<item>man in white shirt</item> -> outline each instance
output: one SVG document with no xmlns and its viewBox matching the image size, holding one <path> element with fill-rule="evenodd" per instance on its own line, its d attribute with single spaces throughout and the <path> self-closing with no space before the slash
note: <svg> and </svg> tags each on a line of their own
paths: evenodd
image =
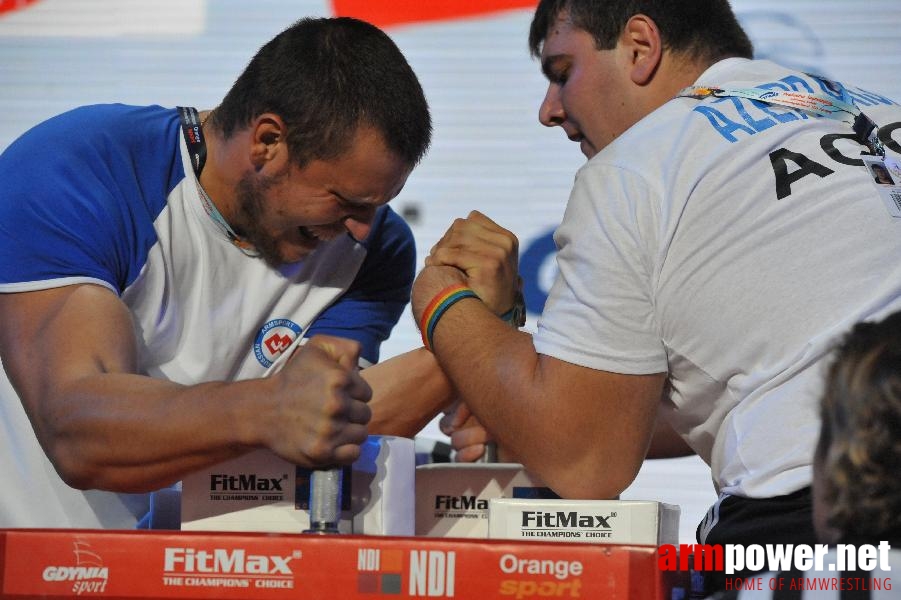
<svg viewBox="0 0 901 600">
<path fill-rule="evenodd" d="M 857 321 L 877 318 L 901 307 L 901 221 L 874 184 L 860 154 L 887 150 L 886 161 L 900 154 L 901 109 L 890 99 L 752 58 L 752 47 L 725 0 L 656 1 L 542 0 L 531 25 L 530 45 L 550 83 L 538 119 L 579 144 L 588 161 L 578 172 L 562 224 L 555 234 L 559 272 L 533 337 L 511 329 L 473 298 L 461 298 L 434 320 L 429 302 L 451 285 L 469 286 L 484 298 L 498 289 L 472 262 L 466 247 L 473 240 L 496 239 L 499 249 L 516 244 L 511 234 L 478 214 L 457 222 L 433 251 L 414 285 L 413 313 L 429 326 L 433 351 L 467 405 L 493 437 L 564 498 L 613 498 L 630 484 L 647 454 L 658 420 L 668 424 L 709 466 L 720 498 L 698 531 L 702 543 L 797 543 L 814 541 L 810 502 L 811 463 L 818 432 L 823 365 L 836 341 Z M 800 101 L 852 110 L 824 117 L 797 106 Z M 866 127 L 852 112 L 862 110 L 879 128 Z M 795 105 L 775 102 L 791 96 Z"/>
</svg>

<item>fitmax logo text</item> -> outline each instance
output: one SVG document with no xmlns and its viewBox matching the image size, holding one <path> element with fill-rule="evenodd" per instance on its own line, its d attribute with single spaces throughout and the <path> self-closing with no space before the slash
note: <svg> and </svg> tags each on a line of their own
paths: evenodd
<svg viewBox="0 0 901 600">
<path fill-rule="evenodd" d="M 210 479 L 210 491 L 271 492 L 283 492 L 282 483 L 286 479 L 286 475 L 280 478 L 272 478 L 258 477 L 253 474 L 248 475 L 242 474 L 238 475 L 216 474 L 211 474 Z"/>
<path fill-rule="evenodd" d="M 293 575 L 288 563 L 292 560 L 293 556 L 263 555 L 248 554 L 242 549 L 229 550 L 220 548 L 211 551 L 192 548 L 165 548 L 164 568 L 165 572 L 237 574 Z"/>
<path fill-rule="evenodd" d="M 488 501 L 484 499 L 480 499 L 473 495 L 463 496 L 437 495 L 435 498 L 435 509 L 454 510 L 488 510 Z"/>
<path fill-rule="evenodd" d="M 522 527 L 563 528 L 569 527 L 590 528 L 599 528 L 612 529 L 608 519 L 617 516 L 613 513 L 605 517 L 600 515 L 581 515 L 575 511 L 565 512 L 561 511 L 553 512 L 531 511 L 522 511 Z"/>
</svg>

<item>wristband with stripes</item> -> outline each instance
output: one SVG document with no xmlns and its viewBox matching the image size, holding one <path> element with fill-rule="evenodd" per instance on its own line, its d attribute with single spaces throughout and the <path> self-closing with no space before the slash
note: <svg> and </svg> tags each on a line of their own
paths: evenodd
<svg viewBox="0 0 901 600">
<path fill-rule="evenodd" d="M 461 300 L 467 298 L 478 298 L 477 294 L 470 288 L 463 284 L 455 284 L 440 291 L 429 303 L 421 316 L 420 327 L 423 342 L 426 348 L 431 351 L 433 347 L 432 340 L 435 327 L 441 317 L 452 305 Z"/>
</svg>

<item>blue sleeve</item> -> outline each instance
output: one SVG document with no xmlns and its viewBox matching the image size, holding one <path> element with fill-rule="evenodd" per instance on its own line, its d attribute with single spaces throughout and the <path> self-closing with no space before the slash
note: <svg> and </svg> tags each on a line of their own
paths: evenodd
<svg viewBox="0 0 901 600">
<path fill-rule="evenodd" d="M 159 107 L 130 107 L 122 105 L 99 105 L 79 108 L 49 120 L 27 131 L 0 156 L 0 291 L 25 291 L 76 282 L 97 282 L 120 292 L 138 276 L 151 246 L 157 241 L 153 222 L 165 206 L 169 192 L 183 176 L 178 141 L 177 112 Z"/>
<path fill-rule="evenodd" d="M 378 361 L 380 344 L 387 338 L 399 319 L 409 301 L 415 271 L 416 251 L 412 233 L 408 225 L 386 205 L 378 212 L 371 232 L 364 244 L 367 248 L 367 255 L 355 279 L 347 291 L 332 305 L 324 311 L 311 327 L 309 335 L 326 334 L 348 338 L 361 342 L 361 357 L 373 363 Z"/>
</svg>

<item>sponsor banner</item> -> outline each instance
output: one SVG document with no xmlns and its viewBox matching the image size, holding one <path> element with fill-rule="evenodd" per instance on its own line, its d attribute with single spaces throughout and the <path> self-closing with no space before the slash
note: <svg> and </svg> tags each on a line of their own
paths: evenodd
<svg viewBox="0 0 901 600">
<path fill-rule="evenodd" d="M 656 546 L 597 546 L 585 544 L 547 544 L 534 542 L 480 541 L 375 536 L 199 533 L 150 531 L 0 530 L 0 598 L 45 598 L 49 597 L 277 599 L 325 597 L 350 599 L 392 596 L 419 598 L 477 598 L 596 597 L 614 600 L 633 598 L 666 600 L 684 593 L 686 573 L 658 569 Z"/>
</svg>

